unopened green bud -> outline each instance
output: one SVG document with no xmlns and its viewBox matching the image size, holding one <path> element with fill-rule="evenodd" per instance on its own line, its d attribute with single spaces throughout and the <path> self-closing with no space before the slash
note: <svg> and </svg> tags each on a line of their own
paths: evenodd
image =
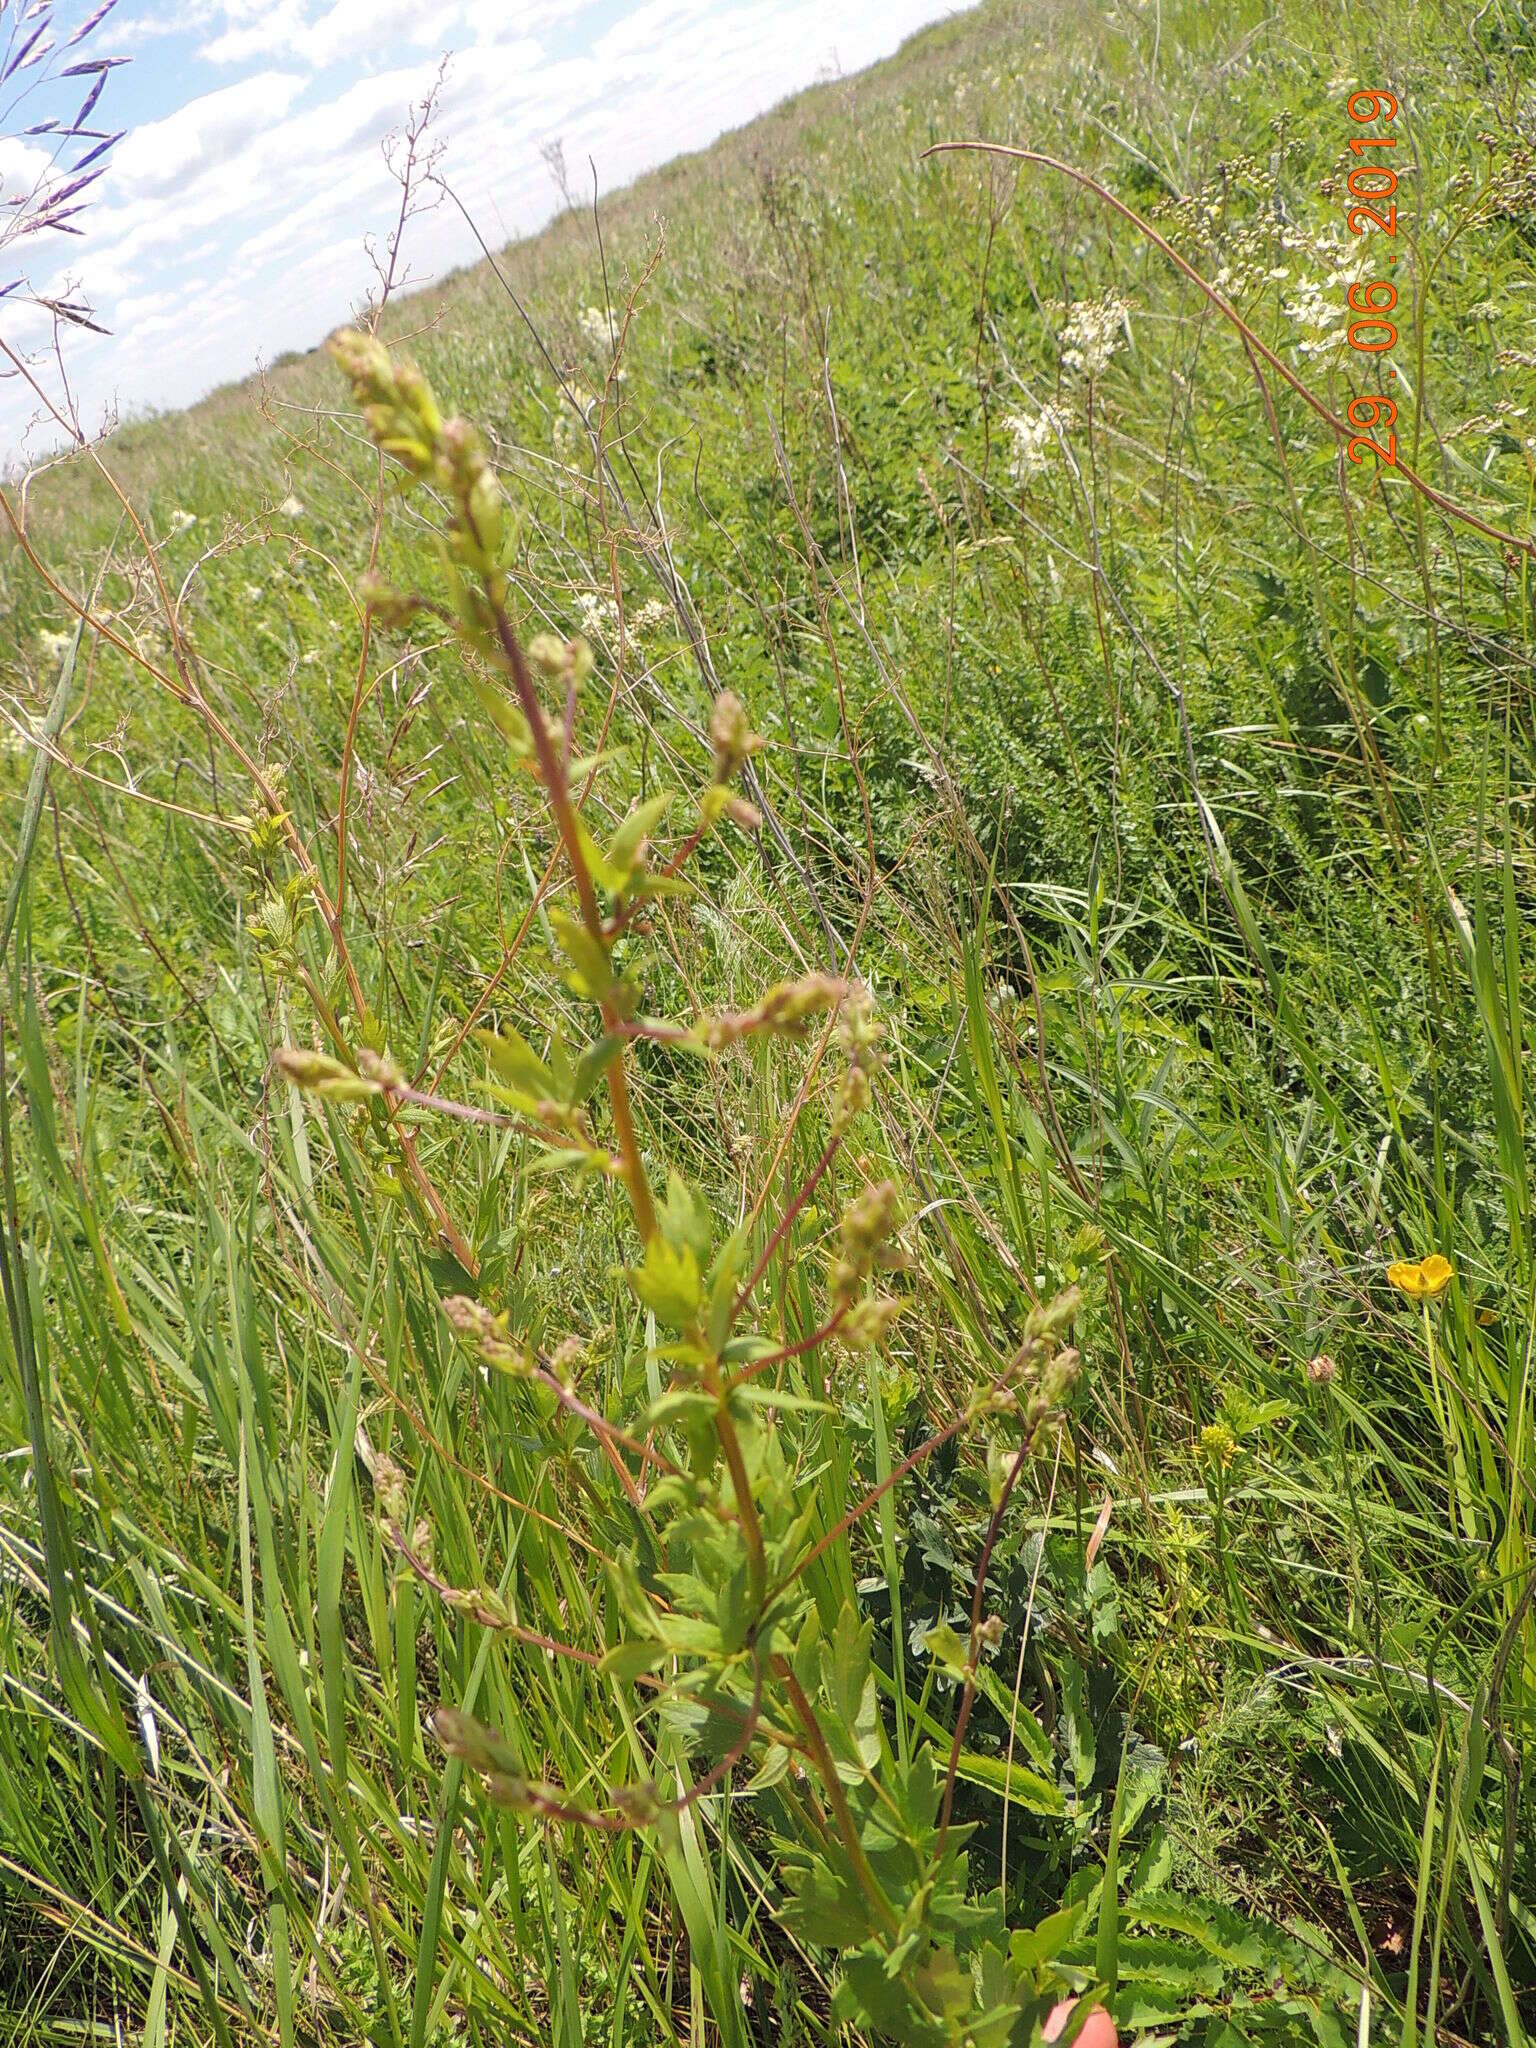
<svg viewBox="0 0 1536 2048">
<path fill-rule="evenodd" d="M 426 608 L 423 600 L 395 589 L 384 580 L 374 577 L 364 577 L 358 589 L 363 601 L 372 611 L 376 620 L 381 626 L 398 630 L 408 627 L 418 612 Z"/>
<path fill-rule="evenodd" d="M 480 546 L 488 557 L 494 560 L 499 552 L 503 535 L 504 502 L 499 481 L 487 463 L 479 469 L 469 492 L 466 509 L 468 518 Z"/>
<path fill-rule="evenodd" d="M 655 1819 L 660 1810 L 661 1802 L 659 1791 L 655 1784 L 648 1780 L 633 1784 L 612 1786 L 610 1794 L 613 1805 L 640 1823 L 649 1823 Z"/>
<path fill-rule="evenodd" d="M 1078 1311 L 1081 1300 L 1080 1289 L 1074 1285 L 1063 1290 L 1048 1302 L 1037 1304 L 1028 1316 L 1020 1349 L 1020 1358 L 1052 1342 L 1070 1326 Z"/>
<path fill-rule="evenodd" d="M 847 1308 L 851 1305 L 863 1280 L 863 1272 L 856 1264 L 844 1258 L 835 1258 L 829 1262 L 828 1275 L 829 1292 L 839 1307 Z"/>
<path fill-rule="evenodd" d="M 845 1315 L 839 1333 L 843 1341 L 852 1349 L 868 1349 L 882 1343 L 905 1304 L 898 1300 L 885 1297 L 867 1296 L 851 1307 Z"/>
<path fill-rule="evenodd" d="M 878 1248 L 896 1227 L 900 1211 L 900 1193 L 894 1181 L 888 1178 L 866 1187 L 848 1208 L 842 1220 L 841 1236 L 844 1255 L 852 1261 L 867 1264 Z"/>
<path fill-rule="evenodd" d="M 363 1100 L 380 1092 L 380 1084 L 358 1074 L 342 1062 L 325 1054 L 300 1048 L 283 1047 L 274 1054 L 274 1063 L 280 1072 L 302 1090 L 316 1094 L 325 1099 L 340 1101 Z"/>
<path fill-rule="evenodd" d="M 724 691 L 715 701 L 711 716 L 710 733 L 715 759 L 715 780 L 723 783 L 733 778 L 750 756 L 759 750 L 764 742 L 752 731 L 745 707 L 739 697 L 732 691 Z"/>
<path fill-rule="evenodd" d="M 417 421 L 426 440 L 435 442 L 441 434 L 443 422 L 430 386 L 421 372 L 412 365 L 404 364 L 395 369 L 395 390 L 401 408 Z"/>
<path fill-rule="evenodd" d="M 878 1046 L 884 1034 L 883 1027 L 875 1013 L 868 989 L 861 984 L 854 984 L 845 997 L 839 1018 L 839 1039 L 845 1054 L 853 1065 L 867 1070 L 878 1062 Z"/>
<path fill-rule="evenodd" d="M 422 477 L 428 474 L 434 464 L 431 446 L 417 434 L 387 428 L 375 436 L 382 452 L 393 457 L 415 476 Z"/>
<path fill-rule="evenodd" d="M 546 632 L 536 635 L 527 647 L 527 658 L 534 671 L 546 681 L 553 682 L 560 677 L 564 664 L 566 643 L 553 633 Z"/>
<path fill-rule="evenodd" d="M 328 352 L 353 384 L 355 397 L 361 402 L 367 399 L 381 399 L 393 389 L 393 369 L 388 351 L 377 337 L 359 329 L 344 329 L 333 335 L 327 343 Z"/>
<path fill-rule="evenodd" d="M 720 783 L 709 783 L 701 792 L 699 800 L 699 813 L 701 826 L 706 830 L 711 830 L 728 811 L 732 793 Z"/>
<path fill-rule="evenodd" d="M 373 1483 L 378 1506 L 388 1521 L 398 1524 L 402 1521 L 406 1511 L 408 1491 L 406 1477 L 400 1467 L 387 1454 L 381 1453 L 374 1458 Z"/>
<path fill-rule="evenodd" d="M 332 337 L 327 349 L 351 380 L 354 399 L 361 407 L 370 436 L 381 449 L 417 477 L 426 476 L 435 466 L 443 423 L 429 386 L 419 371 L 408 365 L 395 366 L 386 347 L 377 337 L 361 330 L 346 330 Z"/>
<path fill-rule="evenodd" d="M 475 1345 L 485 1363 L 513 1377 L 527 1378 L 532 1370 L 532 1360 L 525 1344 L 509 1337 L 507 1313 L 495 1315 L 483 1305 L 466 1296 L 458 1295 L 444 1298 L 441 1304 L 446 1317 L 458 1335 Z"/>
<path fill-rule="evenodd" d="M 563 692 L 573 685 L 579 688 L 592 673 L 595 663 L 590 644 L 580 635 L 565 639 L 546 631 L 534 637 L 527 649 L 528 660 L 535 672 L 552 685 L 558 685 Z"/>
<path fill-rule="evenodd" d="M 1068 1400 L 1080 1376 L 1080 1355 L 1075 1348 L 1066 1348 L 1055 1354 L 1042 1368 L 1039 1385 L 1041 1394 L 1050 1407 L 1060 1407 Z"/>
<path fill-rule="evenodd" d="M 495 1318 L 484 1305 L 467 1296 L 455 1295 L 442 1299 L 442 1308 L 446 1318 L 459 1336 L 478 1341 L 494 1338 L 498 1333 Z"/>
<path fill-rule="evenodd" d="M 814 1017 L 834 1005 L 846 992 L 847 984 L 834 977 L 818 973 L 772 987 L 752 1010 L 705 1019 L 701 1028 L 706 1045 L 714 1052 L 758 1031 L 792 1037 L 803 1037 Z"/>
<path fill-rule="evenodd" d="M 440 438 L 441 452 L 446 472 L 461 496 L 468 496 L 480 473 L 487 465 L 480 437 L 471 423 L 460 416 L 454 416 L 444 424 Z"/>
<path fill-rule="evenodd" d="M 361 1074 L 370 1081 L 377 1083 L 380 1088 L 392 1091 L 403 1089 L 408 1085 L 404 1074 L 386 1055 L 364 1046 L 358 1053 L 358 1067 Z"/>
<path fill-rule="evenodd" d="M 870 1087 L 867 1074 L 861 1067 L 851 1067 L 845 1075 L 841 1086 L 833 1120 L 834 1131 L 841 1134 L 854 1119 L 868 1107 L 870 1099 Z"/>
</svg>

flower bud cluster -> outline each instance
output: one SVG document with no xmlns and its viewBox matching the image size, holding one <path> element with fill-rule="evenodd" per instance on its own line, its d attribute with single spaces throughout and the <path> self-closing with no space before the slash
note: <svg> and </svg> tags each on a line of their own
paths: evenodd
<svg viewBox="0 0 1536 2048">
<path fill-rule="evenodd" d="M 752 729 L 744 704 L 734 692 L 727 689 L 716 698 L 711 714 L 710 733 L 714 753 L 716 782 L 722 784 L 732 781 L 751 756 L 762 748 L 764 741 Z"/>
<path fill-rule="evenodd" d="M 840 1339 L 852 1349 L 861 1350 L 873 1348 L 883 1343 L 890 1330 L 905 1305 L 899 1298 L 870 1294 L 853 1303 L 844 1316 L 838 1332 Z"/>
<path fill-rule="evenodd" d="M 1230 1466 L 1237 1455 L 1238 1445 L 1237 1439 L 1231 1428 L 1223 1422 L 1215 1422 L 1204 1427 L 1200 1433 L 1199 1448 L 1203 1460 L 1217 1472 L 1224 1473 Z"/>
<path fill-rule="evenodd" d="M 358 1054 L 358 1069 L 364 1078 L 375 1083 L 382 1089 L 388 1091 L 400 1091 L 408 1086 L 406 1076 L 387 1055 L 363 1045 Z"/>
<path fill-rule="evenodd" d="M 975 1393 L 968 1407 L 970 1420 L 1007 1415 L 1018 1416 L 1025 1441 L 1032 1441 L 1069 1404 L 1082 1373 L 1081 1355 L 1074 1345 L 1061 1345 L 1060 1339 L 1068 1333 L 1081 1304 L 1080 1290 L 1075 1285 L 1031 1309 L 1006 1376 Z"/>
<path fill-rule="evenodd" d="M 1081 1375 L 1081 1357 L 1076 1347 L 1066 1347 L 1048 1356 L 1014 1403 L 1022 1425 L 1022 1435 L 1026 1441 L 1034 1441 L 1054 1418 L 1058 1418 L 1069 1403 Z"/>
<path fill-rule="evenodd" d="M 370 435 L 383 452 L 392 456 L 417 478 L 427 478 L 435 469 L 444 423 L 426 380 L 410 366 L 395 366 L 386 346 L 373 334 L 350 328 L 334 334 L 328 345 L 329 352 L 352 384 L 354 400 L 361 408 Z"/>
<path fill-rule="evenodd" d="M 407 1509 L 408 1489 L 406 1475 L 394 1460 L 385 1453 L 375 1453 L 372 1476 L 376 1502 L 386 1521 L 398 1527 L 403 1524 Z"/>
<path fill-rule="evenodd" d="M 579 635 L 565 641 L 555 634 L 541 633 L 533 638 L 527 649 L 528 661 L 534 672 L 548 682 L 566 690 L 580 687 L 593 672 L 595 658 L 589 642 Z"/>
<path fill-rule="evenodd" d="M 848 1312 L 848 1318 L 858 1325 L 857 1296 L 882 1255 L 888 1240 L 900 1222 L 900 1196 L 894 1180 L 886 1179 L 866 1187 L 844 1213 L 840 1229 L 839 1250 L 830 1267 L 829 1284 L 835 1305 Z"/>
<path fill-rule="evenodd" d="M 378 337 L 360 330 L 344 330 L 330 338 L 329 352 L 351 381 L 354 399 L 360 405 L 370 436 L 381 451 L 397 460 L 413 479 L 429 480 L 445 494 L 452 508 L 445 528 L 445 542 L 451 562 L 485 585 L 484 594 L 468 585 L 459 593 L 465 625 L 480 638 L 489 640 L 494 628 L 494 608 L 504 601 L 503 549 L 507 535 L 506 502 L 476 429 L 460 417 L 444 420 L 427 381 L 412 365 L 396 364 Z"/>
<path fill-rule="evenodd" d="M 868 990 L 857 984 L 845 999 L 839 1019 L 840 1044 L 849 1062 L 833 1113 L 833 1129 L 839 1136 L 870 1103 L 871 1079 L 881 1062 L 879 1047 L 884 1030 L 875 1014 Z"/>
<path fill-rule="evenodd" d="M 331 1101 L 361 1101 L 382 1092 L 382 1083 L 355 1071 L 343 1062 L 327 1054 L 302 1048 L 282 1047 L 274 1054 L 274 1066 L 301 1090 Z"/>
<path fill-rule="evenodd" d="M 703 1040 L 710 1051 L 716 1052 L 758 1031 L 795 1038 L 804 1036 L 813 1018 L 829 1009 L 848 993 L 848 984 L 835 977 L 819 972 L 797 980 L 773 985 L 752 1009 L 708 1018 L 701 1025 Z"/>
<path fill-rule="evenodd" d="M 531 1369 L 531 1360 L 526 1347 L 510 1339 L 507 1313 L 494 1314 L 482 1304 L 467 1296 L 456 1295 L 443 1298 L 442 1307 L 446 1318 L 460 1337 L 473 1344 L 486 1363 L 515 1377 L 526 1377 Z"/>
</svg>

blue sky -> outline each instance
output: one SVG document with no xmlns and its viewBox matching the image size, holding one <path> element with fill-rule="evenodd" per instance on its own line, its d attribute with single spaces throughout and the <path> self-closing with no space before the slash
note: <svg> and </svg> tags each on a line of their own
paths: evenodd
<svg viewBox="0 0 1536 2048">
<path fill-rule="evenodd" d="M 31 251 L 30 284 L 54 297 L 75 283 L 113 332 L 107 338 L 73 335 L 65 358 L 83 424 L 95 430 L 109 413 L 183 404 L 290 348 L 313 345 L 363 297 L 372 277 L 363 237 L 386 232 L 396 198 L 380 149 L 451 51 L 438 128 L 446 173 L 493 244 L 542 224 L 557 201 L 539 146 L 558 137 L 583 188 L 590 154 L 606 191 L 742 122 L 820 76 L 863 68 L 920 26 L 952 11 L 957 0 L 121 0 L 90 42 L 93 54 L 131 57 L 109 80 L 97 117 L 127 131 L 93 197 L 81 239 L 54 238 Z M 424 281 L 467 259 L 473 247 L 457 215 L 443 208 L 417 222 L 407 250 L 414 280 Z M 6 459 L 53 437 L 26 430 L 31 407 L 13 384 L 0 389 L 0 441 Z M 0 137 L 0 192 L 13 192 L 30 167 L 26 143 Z M 42 339 L 36 316 L 0 305 L 0 333 L 17 348 Z"/>
</svg>

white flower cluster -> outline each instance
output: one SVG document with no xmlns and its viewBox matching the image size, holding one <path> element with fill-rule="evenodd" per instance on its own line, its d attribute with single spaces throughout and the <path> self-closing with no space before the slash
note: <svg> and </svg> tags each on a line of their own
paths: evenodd
<svg viewBox="0 0 1536 2048">
<path fill-rule="evenodd" d="M 579 595 L 576 601 L 583 631 L 590 636 L 616 636 L 618 627 L 618 613 L 612 597 L 599 592 L 584 592 Z"/>
<path fill-rule="evenodd" d="M 1093 378 L 1101 374 L 1121 347 L 1130 344 L 1129 303 L 1114 293 L 1097 300 L 1078 301 L 1070 309 L 1061 335 L 1063 367 L 1071 373 Z"/>
<path fill-rule="evenodd" d="M 1004 422 L 1012 442 L 1010 469 L 1015 481 L 1023 483 L 1047 469 L 1054 451 L 1070 425 L 1070 413 L 1048 401 L 1037 414 L 1017 413 L 1006 416 Z"/>
<path fill-rule="evenodd" d="M 1288 266 L 1282 265 L 1256 269 L 1250 265 L 1223 263 L 1210 280 L 1216 289 L 1229 296 L 1244 296 L 1256 283 L 1275 283 L 1287 281 L 1290 274 Z"/>
<path fill-rule="evenodd" d="M 1306 331 L 1296 344 L 1299 354 L 1323 364 L 1341 364 L 1349 358 L 1348 325 L 1355 316 L 1348 311 L 1345 295 L 1351 285 L 1361 282 L 1373 259 L 1367 248 L 1349 249 L 1332 230 L 1311 244 L 1310 255 L 1332 266 L 1324 277 L 1300 277 L 1293 296 L 1284 302 L 1284 311 L 1294 324 Z"/>
<path fill-rule="evenodd" d="M 578 311 L 578 323 L 586 339 L 595 346 L 607 349 L 613 344 L 608 316 L 602 307 L 590 305 Z"/>
<path fill-rule="evenodd" d="M 576 605 L 584 633 L 616 642 L 619 628 L 618 609 L 611 595 L 600 591 L 588 591 L 577 595 Z M 673 621 L 673 607 L 664 600 L 651 597 L 633 611 L 625 610 L 625 629 L 631 640 L 656 631 Z"/>
<path fill-rule="evenodd" d="M 577 457 L 580 445 L 575 427 L 568 414 L 563 409 L 555 413 L 552 429 L 552 439 L 555 456 L 562 465 L 569 467 L 573 465 Z"/>
</svg>

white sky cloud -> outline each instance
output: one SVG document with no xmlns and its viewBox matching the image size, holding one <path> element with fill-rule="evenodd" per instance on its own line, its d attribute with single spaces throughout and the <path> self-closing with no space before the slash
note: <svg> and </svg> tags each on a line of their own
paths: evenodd
<svg viewBox="0 0 1536 2048">
<path fill-rule="evenodd" d="M 310 345 L 347 316 L 372 280 L 363 237 L 387 230 L 396 196 L 379 145 L 436 77 L 441 50 L 453 49 L 437 128 L 447 174 L 491 241 L 539 226 L 556 201 L 539 145 L 558 136 L 584 187 L 589 154 L 607 191 L 680 151 L 697 148 L 837 66 L 851 70 L 887 53 L 916 28 L 951 11 L 948 0 L 729 0 L 137 0 L 119 0 L 120 46 L 135 60 L 111 79 L 102 112 L 129 129 L 84 218 L 86 232 L 30 280 L 53 296 L 68 282 L 84 290 L 112 335 L 74 337 L 67 359 L 84 423 L 94 425 L 107 409 L 182 404 L 287 348 Z M 407 251 L 415 280 L 442 273 L 475 253 L 456 212 L 440 208 Z M 0 387 L 0 441 L 14 458 L 32 409 L 14 380 Z M 0 331 L 13 346 L 36 343 L 36 329 L 14 300 L 0 304 Z M 0 137 L 0 182 L 7 191 L 30 167 L 25 145 Z"/>
<path fill-rule="evenodd" d="M 280 117 L 308 82 L 296 72 L 261 71 L 234 84 L 193 99 L 167 117 L 135 128 L 119 146 L 112 163 L 111 190 L 136 198 L 153 198 L 182 189 L 229 160 L 262 134 L 274 117 Z"/>
</svg>

